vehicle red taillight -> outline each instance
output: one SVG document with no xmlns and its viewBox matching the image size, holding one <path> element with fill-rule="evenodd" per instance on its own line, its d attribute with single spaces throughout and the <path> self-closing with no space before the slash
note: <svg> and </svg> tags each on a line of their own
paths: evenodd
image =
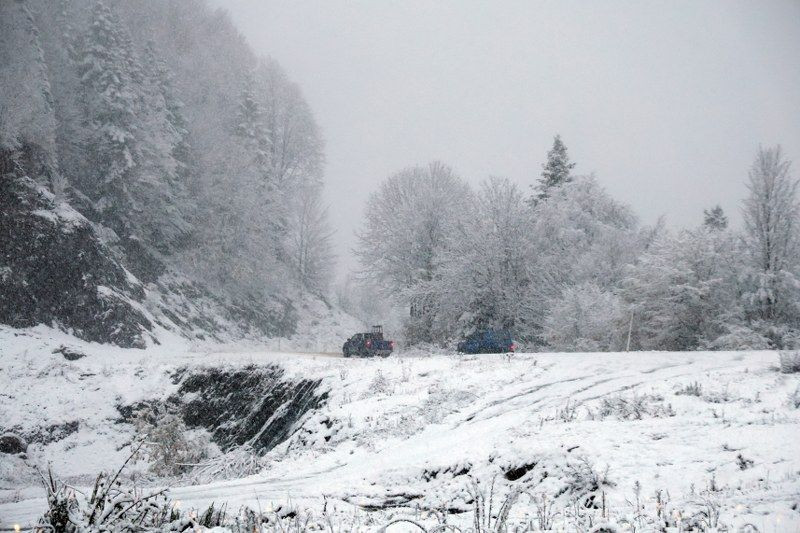
<svg viewBox="0 0 800 533">
<path fill-rule="evenodd" d="M 393 348 L 395 347 L 395 343 L 394 341 L 390 341 L 390 348 L 394 349 Z"/>
<path fill-rule="evenodd" d="M 369 348 L 370 348 L 372 343 L 370 342 L 372 341 L 367 341 L 366 343 L 366 347 Z"/>
<path fill-rule="evenodd" d="M 516 344 L 514 343 L 513 342 L 510 346 L 510 351 L 515 351 L 516 347 Z"/>
</svg>

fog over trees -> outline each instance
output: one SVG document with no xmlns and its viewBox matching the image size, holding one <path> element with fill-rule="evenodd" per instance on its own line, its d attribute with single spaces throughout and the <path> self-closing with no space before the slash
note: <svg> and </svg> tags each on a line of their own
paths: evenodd
<svg viewBox="0 0 800 533">
<path fill-rule="evenodd" d="M 612 198 L 603 186 L 604 176 L 576 175 L 566 139 L 556 134 L 542 169 L 522 187 L 503 177 L 489 177 L 477 187 L 468 185 L 447 162 L 420 163 L 375 182 L 355 249 L 361 268 L 332 288 L 335 255 L 351 251 L 334 249 L 330 222 L 322 192 L 325 160 L 322 136 L 301 90 L 272 58 L 256 56 L 222 10 L 211 10 L 204 1 L 159 2 L 108 0 L 15 0 L 1 3 L 0 146 L 5 181 L 27 176 L 87 217 L 132 274 L 145 283 L 155 283 L 170 271 L 180 271 L 217 294 L 267 303 L 305 292 L 336 302 L 363 321 L 394 320 L 407 342 L 451 346 L 464 335 L 486 328 L 507 329 L 531 350 L 675 350 L 792 347 L 800 343 L 800 211 L 798 182 L 779 146 L 758 148 L 747 182 L 749 194 L 742 201 L 743 228 L 730 227 L 727 214 L 710 197 L 702 226 L 679 231 L 641 224 L 630 207 Z"/>
<path fill-rule="evenodd" d="M 300 90 L 273 60 L 254 55 L 222 10 L 213 11 L 203 1 L 170 2 L 70 0 L 2 2 L 0 144 L 6 166 L 15 166 L 58 194 L 105 232 L 105 240 L 120 253 L 131 272 L 144 282 L 153 282 L 170 269 L 182 270 L 218 292 L 264 300 L 306 290 L 322 295 L 328 292 L 333 263 L 326 210 L 321 195 L 324 156 L 321 135 Z"/>
<path fill-rule="evenodd" d="M 384 287 L 395 305 L 408 311 L 403 323 L 408 341 L 448 344 L 479 329 L 508 329 L 531 349 L 565 351 L 738 349 L 797 347 L 800 330 L 800 268 L 797 182 L 779 147 L 759 148 L 748 178 L 749 195 L 741 204 L 746 226 L 741 231 L 729 229 L 727 216 L 718 205 L 707 209 L 701 227 L 673 232 L 660 223 L 652 227 L 642 226 L 630 208 L 614 200 L 603 189 L 600 176 L 573 176 L 565 142 L 558 135 L 529 197 L 506 179 L 490 178 L 473 191 L 450 170 L 440 172 L 412 169 L 386 179 L 369 203 L 388 208 L 368 213 L 358 251 L 364 275 L 370 285 Z M 398 182 L 411 176 L 425 176 L 425 185 L 398 189 Z M 450 196 L 445 201 L 431 191 Z M 436 162 L 430 169 L 447 168 Z"/>
</svg>

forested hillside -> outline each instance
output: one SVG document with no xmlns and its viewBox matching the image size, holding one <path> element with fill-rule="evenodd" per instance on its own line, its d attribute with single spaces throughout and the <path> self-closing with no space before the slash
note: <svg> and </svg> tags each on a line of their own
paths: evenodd
<svg viewBox="0 0 800 533">
<path fill-rule="evenodd" d="M 192 335 L 214 334 L 221 330 L 282 337 L 294 332 L 298 318 L 297 301 L 309 295 L 325 296 L 332 267 L 329 231 L 321 196 L 324 156 L 321 135 L 299 89 L 272 59 L 255 57 L 223 11 L 214 11 L 201 0 L 174 2 L 70 0 L 13 0 L 0 3 L 0 171 L 2 175 L 0 265 L 0 321 L 18 326 L 52 322 L 89 339 L 135 345 L 143 343 L 154 323 Z M 88 321 L 109 317 L 108 307 L 127 317 L 105 325 L 106 334 L 86 334 Z M 140 325 L 123 340 L 111 334 L 120 324 L 132 322 Z M 90 249 L 106 263 L 91 261 L 75 271 Z M 82 306 L 85 317 L 77 322 L 67 309 Z M 78 284 L 84 296 L 72 298 Z"/>
<path fill-rule="evenodd" d="M 369 202 L 386 208 L 368 212 L 360 236 L 359 254 L 366 277 L 340 291 L 339 300 L 355 314 L 393 314 L 391 309 L 377 307 L 367 296 L 380 288 L 402 315 L 401 321 L 408 341 L 452 346 L 465 335 L 489 328 L 508 330 L 529 349 L 537 351 L 710 350 L 800 348 L 800 205 L 797 181 L 780 147 L 758 149 L 753 166 L 738 179 L 746 179 L 749 194 L 741 204 L 743 228 L 729 228 L 727 216 L 719 206 L 707 209 L 701 226 L 677 231 L 667 228 L 662 219 L 654 227 L 643 226 L 630 208 L 608 195 L 599 177 L 575 175 L 565 143 L 557 135 L 538 180 L 526 191 L 504 178 L 489 178 L 475 190 L 443 163 L 405 169 L 385 180 Z"/>
</svg>

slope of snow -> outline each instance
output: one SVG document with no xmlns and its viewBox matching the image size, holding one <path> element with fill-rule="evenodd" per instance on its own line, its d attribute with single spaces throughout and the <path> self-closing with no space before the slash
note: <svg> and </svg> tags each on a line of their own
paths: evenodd
<svg viewBox="0 0 800 533">
<path fill-rule="evenodd" d="M 722 522 L 732 527 L 752 523 L 762 531 L 795 531 L 800 525 L 800 453 L 800 411 L 788 402 L 800 384 L 800 376 L 779 374 L 775 352 L 723 352 L 592 354 L 532 354 L 471 356 L 399 354 L 386 359 L 346 359 L 320 354 L 192 348 L 177 341 L 137 351 L 82 343 L 43 327 L 23 332 L 0 328 L 2 406 L 0 416 L 4 426 L 26 427 L 81 420 L 81 431 L 46 446 L 32 445 L 31 457 L 41 462 L 51 460 L 57 472 L 80 485 L 98 471 L 118 465 L 126 454 L 132 428 L 114 423 L 116 403 L 163 396 L 173 388 L 169 373 L 180 365 L 281 364 L 289 374 L 322 380 L 329 393 L 327 405 L 308 416 L 299 432 L 267 454 L 264 471 L 254 476 L 202 485 L 173 487 L 171 497 L 193 507 L 226 501 L 230 509 L 287 503 L 320 510 L 324 498 L 344 508 L 354 505 L 369 509 L 401 506 L 400 514 L 419 508 L 469 510 L 472 479 L 486 486 L 496 479 L 498 495 L 522 485 L 534 494 L 547 494 L 563 512 L 575 503 L 603 497 L 610 516 L 631 516 L 639 504 L 654 514 L 657 490 L 668 496 L 672 512 L 690 513 L 707 504 L 720 509 Z M 43 500 L 34 480 L 16 479 L 17 486 L 0 491 L 0 523 L 30 521 L 42 512 Z M 51 352 L 54 345 L 78 343 L 89 356 L 71 363 Z M 595 475 L 600 484 L 587 488 L 583 477 Z"/>
</svg>

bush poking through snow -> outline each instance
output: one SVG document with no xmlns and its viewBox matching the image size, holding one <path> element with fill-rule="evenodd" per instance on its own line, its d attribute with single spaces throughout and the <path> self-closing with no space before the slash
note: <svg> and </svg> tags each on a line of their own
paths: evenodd
<svg viewBox="0 0 800 533">
<path fill-rule="evenodd" d="M 168 532 L 205 531 L 215 528 L 221 528 L 232 533 L 264 533 L 268 531 L 296 532 L 319 531 L 328 528 L 323 520 L 312 520 L 311 516 L 286 508 L 266 514 L 242 507 L 237 515 L 228 516 L 225 504 L 218 507 L 213 504 L 201 512 L 193 509 L 182 510 L 179 501 L 171 501 L 168 497 L 168 488 L 147 493 L 122 485 L 121 474 L 143 447 L 143 443 L 136 448 L 113 476 L 105 473 L 98 474 L 90 496 L 80 498 L 77 490 L 57 479 L 50 470 L 41 476 L 47 493 L 47 510 L 33 530 L 41 532 L 74 533 L 129 532 Z"/>
<path fill-rule="evenodd" d="M 474 502 L 473 519 L 474 531 L 479 532 L 497 532 L 506 531 L 506 526 L 511 510 L 516 503 L 522 493 L 521 489 L 514 488 L 500 501 L 498 496 L 499 507 L 494 515 L 493 505 L 495 502 L 495 483 L 496 479 L 493 479 L 488 493 L 488 499 L 486 493 L 481 489 L 476 481 L 472 478 L 470 494 Z"/>
<path fill-rule="evenodd" d="M 800 373 L 800 350 L 795 350 L 791 351 L 782 351 L 779 353 L 780 371 L 787 374 L 794 373 Z"/>
<path fill-rule="evenodd" d="M 663 396 L 646 394 L 642 395 L 633 394 L 629 399 L 621 395 L 603 398 L 598 413 L 600 420 L 610 416 L 614 416 L 622 420 L 639 420 L 649 417 L 657 418 L 674 416 L 675 414 L 670 404 L 664 405 Z"/>
<path fill-rule="evenodd" d="M 702 396 L 702 385 L 696 381 L 688 384 L 684 387 L 675 392 L 676 395 L 681 395 L 694 396 L 698 397 Z"/>
<path fill-rule="evenodd" d="M 746 470 L 750 468 L 754 465 L 754 461 L 750 459 L 746 458 L 740 453 L 736 457 L 737 465 L 740 470 Z"/>
<path fill-rule="evenodd" d="M 51 470 L 42 478 L 47 494 L 47 502 L 48 508 L 38 525 L 39 529 L 68 533 L 100 531 L 145 531 L 160 528 L 171 522 L 179 521 L 180 517 L 166 499 L 166 490 L 155 491 L 145 495 L 134 488 L 123 487 L 120 478 L 122 472 L 143 445 L 139 445 L 114 475 L 102 473 L 97 476 L 92 492 L 88 499 L 78 498 L 75 489 L 56 479 Z M 187 529 L 192 524 L 187 523 Z"/>
<path fill-rule="evenodd" d="M 257 454 L 250 445 L 243 445 L 197 465 L 188 476 L 192 484 L 202 484 L 214 481 L 239 478 L 249 476 L 261 472 L 267 465 L 266 460 Z"/>
<path fill-rule="evenodd" d="M 565 480 L 566 484 L 557 496 L 568 494 L 584 508 L 600 508 L 601 504 L 600 500 L 604 489 L 615 486 L 614 482 L 608 478 L 608 467 L 601 471 L 595 468 L 586 457 L 582 457 L 575 461 L 571 461 L 567 463 L 566 475 Z"/>
<path fill-rule="evenodd" d="M 276 512 L 271 517 L 258 513 L 246 507 L 242 507 L 236 516 L 228 517 L 225 504 L 217 508 L 213 503 L 203 511 L 181 510 L 179 501 L 169 501 L 166 488 L 145 495 L 134 488 L 124 487 L 119 479 L 120 474 L 136 452 L 133 453 L 114 476 L 102 473 L 97 478 L 91 496 L 87 499 L 78 497 L 75 489 L 57 480 L 49 470 L 47 476 L 42 475 L 47 493 L 47 510 L 36 526 L 35 531 L 53 531 L 59 533 L 142 532 L 165 532 L 204 531 L 219 527 L 232 533 L 246 533 L 272 531 L 297 532 L 322 529 L 322 522 L 310 523 L 310 516 L 282 516 Z"/>
<path fill-rule="evenodd" d="M 495 476 L 487 487 L 471 476 L 467 490 L 472 509 L 469 527 L 464 522 L 459 526 L 448 523 L 448 513 L 435 514 L 438 524 L 429 527 L 429 521 L 420 515 L 396 518 L 385 524 L 378 532 L 385 533 L 390 526 L 401 524 L 408 526 L 404 531 L 421 531 L 425 533 L 503 533 L 513 531 L 548 531 L 553 529 L 572 531 L 618 531 L 617 527 L 609 523 L 603 489 L 615 486 L 607 478 L 607 472 L 599 472 L 584 457 L 570 466 L 571 482 L 555 496 L 543 492 L 534 493 L 524 485 L 502 486 L 495 482 L 499 479 Z M 570 503 L 558 496 L 568 494 Z M 451 502 L 442 508 L 456 508 Z M 598 522 L 604 525 L 598 529 Z"/>
<path fill-rule="evenodd" d="M 179 416 L 173 413 L 159 411 L 154 407 L 146 407 L 136 412 L 134 422 L 138 436 L 144 441 L 144 450 L 150 462 L 150 470 L 155 474 L 161 476 L 173 476 L 185 473 L 209 456 L 208 444 L 189 430 Z"/>
<path fill-rule="evenodd" d="M 800 385 L 792 392 L 788 396 L 788 402 L 789 406 L 795 409 L 800 409 Z"/>
<path fill-rule="evenodd" d="M 390 382 L 382 372 L 378 369 L 363 396 L 365 399 L 374 396 L 388 394 L 393 392 L 393 387 Z"/>
</svg>

